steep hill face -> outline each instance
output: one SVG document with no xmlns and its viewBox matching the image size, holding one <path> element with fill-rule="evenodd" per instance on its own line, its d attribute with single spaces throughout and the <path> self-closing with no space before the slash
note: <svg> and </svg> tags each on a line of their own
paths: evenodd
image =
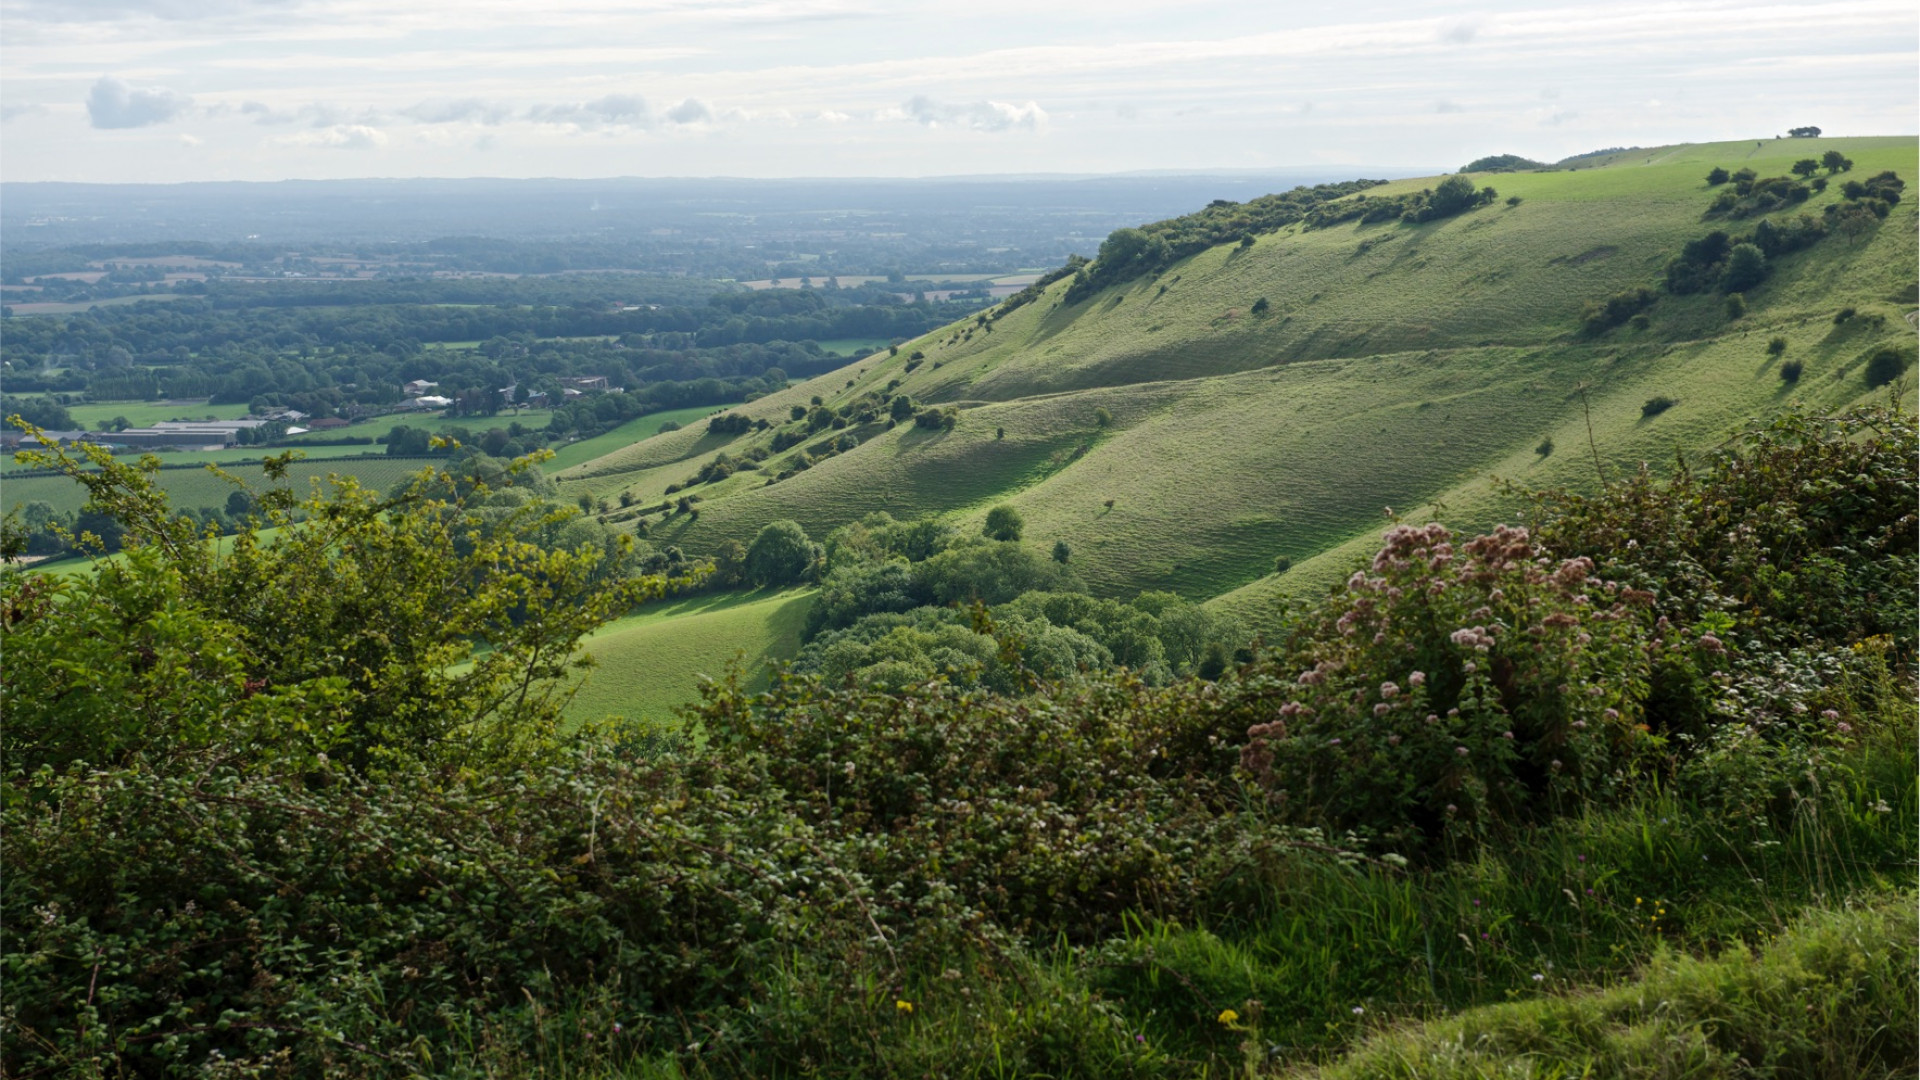
<svg viewBox="0 0 1920 1080">
<path fill-rule="evenodd" d="M 1528 486 L 1577 485 L 1718 443 L 1744 419 L 1798 401 L 1829 408 L 1869 395 L 1865 358 L 1886 343 L 1911 351 L 1916 270 L 1914 198 L 1901 198 L 1884 218 L 1842 227 L 1826 208 L 1850 204 L 1842 187 L 1891 169 L 1909 182 L 1919 175 L 1913 138 L 1729 142 L 1635 151 L 1580 162 L 1577 170 L 1471 176 L 1498 195 L 1441 221 L 1300 223 L 1209 248 L 1088 296 L 1067 277 L 1024 306 L 991 311 L 734 411 L 769 428 L 722 434 L 698 426 L 638 443 L 560 474 L 569 492 L 629 496 L 649 508 L 716 459 L 798 439 L 749 470 L 673 493 L 700 495 L 699 515 L 651 516 L 653 539 L 702 554 L 778 518 L 795 518 L 815 536 L 871 511 L 950 514 L 966 528 L 1002 500 L 1023 511 L 1029 543 L 1068 542 L 1075 567 L 1097 593 L 1169 588 L 1260 620 L 1278 594 L 1324 589 L 1376 534 L 1385 512 L 1479 526 L 1514 512 L 1487 480 L 1496 475 Z M 1822 239 L 1767 260 L 1765 280 L 1745 286 L 1739 311 L 1720 288 L 1670 296 L 1663 285 L 1670 260 L 1715 229 L 1745 238 L 1764 220 L 1785 226 L 1804 213 L 1831 225 Z M 1800 204 L 1742 217 L 1708 213 L 1723 190 L 1704 179 L 1714 167 L 1785 177 L 1797 160 L 1837 149 L 1854 164 Z M 952 411 L 947 423 L 887 425 L 886 404 L 899 395 Z M 1358 196 L 1376 206 L 1438 186 L 1434 179 L 1375 186 Z M 789 419 L 815 400 L 849 413 L 840 429 Z M 1624 294 L 1614 327 L 1583 324 L 1590 305 Z"/>
</svg>

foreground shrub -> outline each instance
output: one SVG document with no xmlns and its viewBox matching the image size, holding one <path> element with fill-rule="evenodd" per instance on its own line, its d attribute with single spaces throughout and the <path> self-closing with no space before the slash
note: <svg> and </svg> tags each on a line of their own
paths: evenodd
<svg viewBox="0 0 1920 1080">
<path fill-rule="evenodd" d="M 1369 572 L 1359 571 L 1304 629 L 1284 657 L 1298 669 L 1272 718 L 1249 729 L 1244 765 L 1292 815 L 1342 829 L 1364 827 L 1403 845 L 1441 836 L 1471 837 L 1615 790 L 1640 750 L 1637 701 L 1646 679 L 1650 595 L 1593 577 L 1591 559 L 1552 560 L 1524 529 L 1503 528 L 1455 548 L 1451 532 L 1437 525 L 1391 529 Z"/>
</svg>

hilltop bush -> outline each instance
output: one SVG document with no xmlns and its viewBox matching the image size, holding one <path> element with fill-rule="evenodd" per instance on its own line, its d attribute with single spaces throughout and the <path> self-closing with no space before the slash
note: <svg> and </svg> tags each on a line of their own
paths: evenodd
<svg viewBox="0 0 1920 1080">
<path fill-rule="evenodd" d="M 1533 171 L 1551 169 L 1549 165 L 1512 154 L 1502 154 L 1479 158 L 1460 169 L 1461 173 Z"/>
<path fill-rule="evenodd" d="M 1339 183 L 1302 187 L 1240 203 L 1218 199 L 1199 212 L 1134 228 L 1122 228 L 1107 237 L 1092 264 L 1063 267 L 1060 275 L 1073 277 L 1064 302 L 1072 305 L 1100 290 L 1158 272 L 1175 262 L 1219 244 L 1243 241 L 1257 234 L 1270 232 L 1310 218 L 1327 204 L 1385 182 L 1380 180 L 1356 180 Z"/>
</svg>

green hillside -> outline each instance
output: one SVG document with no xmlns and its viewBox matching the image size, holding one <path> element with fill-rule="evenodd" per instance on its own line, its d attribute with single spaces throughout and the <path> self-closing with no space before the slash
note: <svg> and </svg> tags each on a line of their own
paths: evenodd
<svg viewBox="0 0 1920 1080">
<path fill-rule="evenodd" d="M 737 661 L 745 685 L 753 690 L 766 686 L 766 661 L 791 656 L 798 647 L 801 624 L 812 595 L 810 589 L 736 595 L 702 596 L 649 606 L 638 613 L 606 625 L 586 640 L 583 650 L 598 662 L 568 705 L 568 718 L 579 723 L 617 715 L 634 720 L 669 720 L 677 707 L 697 701 L 700 678 L 722 678 L 729 663 Z"/>
<path fill-rule="evenodd" d="M 774 485 L 766 482 L 843 432 L 824 429 L 751 471 L 680 493 L 700 496 L 698 520 L 680 514 L 652 529 L 654 539 L 703 554 L 725 540 L 748 541 L 764 522 L 790 516 L 816 535 L 877 508 L 901 517 L 939 512 L 970 528 L 989 505 L 1010 500 L 1027 518 L 1029 544 L 1066 540 L 1089 587 L 1110 596 L 1163 587 L 1258 618 L 1277 592 L 1316 591 L 1338 577 L 1377 533 L 1386 508 L 1416 519 L 1442 504 L 1450 522 L 1476 526 L 1510 513 L 1488 481 L 1496 475 L 1530 486 L 1584 484 L 1715 444 L 1741 420 L 1798 399 L 1824 408 L 1872 395 L 1860 367 L 1876 345 L 1910 340 L 1916 264 L 1913 199 L 1860 235 L 1834 234 L 1777 260 L 1736 318 L 1718 291 L 1658 298 L 1642 327 L 1628 322 L 1595 336 L 1582 332 L 1582 309 L 1623 291 L 1660 287 L 1666 266 L 1688 242 L 1718 228 L 1739 236 L 1761 219 L 1708 218 L 1711 167 L 1785 176 L 1796 159 L 1837 148 L 1856 164 L 1802 204 L 1763 216 L 1778 223 L 1843 202 L 1842 183 L 1886 171 L 1917 175 L 1914 139 L 1883 138 L 1688 145 L 1584 159 L 1572 170 L 1472 176 L 1499 189 L 1494 202 L 1436 222 L 1293 226 L 1209 249 L 1069 305 L 1063 279 L 1030 304 L 960 323 L 733 411 L 781 427 L 816 395 L 830 408 L 876 393 L 958 408 L 951 430 L 853 425 L 861 444 Z M 715 435 L 700 423 L 584 462 L 560 475 L 567 493 L 631 494 L 640 506 L 656 506 L 716 455 L 768 444 L 770 434 Z M 1362 197 L 1383 200 L 1435 186 L 1434 178 L 1375 186 Z M 1677 403 L 1653 416 L 1642 408 L 1659 396 Z M 1279 578 L 1270 572 L 1282 554 L 1295 566 Z M 1803 365 L 1797 382 L 1781 377 L 1787 362 Z"/>
</svg>

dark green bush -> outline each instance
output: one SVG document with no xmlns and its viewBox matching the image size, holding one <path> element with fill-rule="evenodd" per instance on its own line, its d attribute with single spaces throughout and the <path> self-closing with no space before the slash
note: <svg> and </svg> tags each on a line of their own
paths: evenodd
<svg viewBox="0 0 1920 1080">
<path fill-rule="evenodd" d="M 1642 287 L 1615 294 L 1603 303 L 1588 302 L 1581 316 L 1582 330 L 1589 335 L 1597 335 L 1623 323 L 1653 305 L 1657 300 L 1657 295 L 1650 289 Z"/>
<path fill-rule="evenodd" d="M 1892 345 L 1878 347 L 1868 356 L 1864 369 L 1864 377 L 1868 386 L 1875 388 L 1889 384 L 1901 376 L 1912 361 L 1911 350 Z"/>
<path fill-rule="evenodd" d="M 1676 399 L 1663 395 L 1657 395 L 1644 402 L 1642 406 L 1642 418 L 1652 418 L 1668 410 L 1678 403 Z"/>
</svg>

